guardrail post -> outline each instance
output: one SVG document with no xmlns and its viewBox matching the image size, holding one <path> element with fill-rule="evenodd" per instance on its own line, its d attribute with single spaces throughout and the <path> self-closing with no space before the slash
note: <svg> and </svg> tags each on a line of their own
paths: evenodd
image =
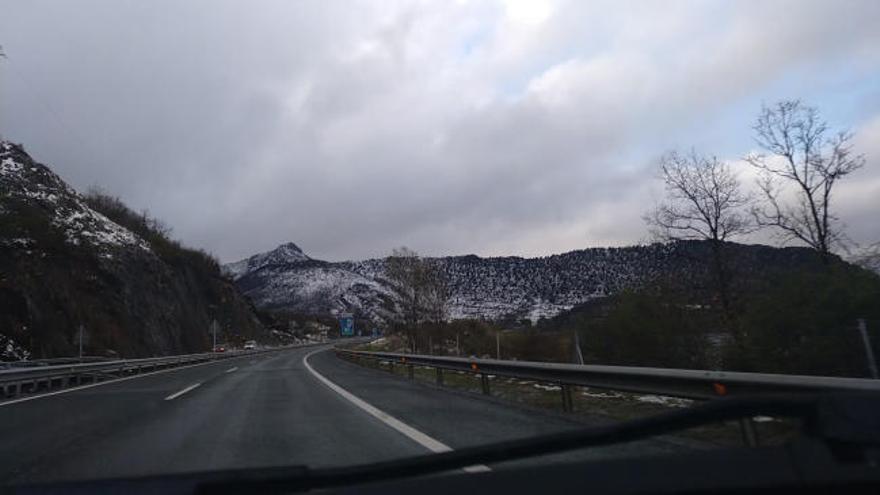
<svg viewBox="0 0 880 495">
<path fill-rule="evenodd" d="M 436 384 L 439 386 L 443 386 L 444 382 L 443 377 L 443 372 L 442 368 L 437 367 L 439 368 L 435 368 L 436 378 Z"/>
<path fill-rule="evenodd" d="M 561 388 L 562 402 L 564 412 L 572 412 L 574 408 L 573 405 L 573 400 L 571 386 L 567 384 L 560 384 Z"/>
<path fill-rule="evenodd" d="M 757 429 L 753 418 L 747 417 L 739 420 L 740 427 L 743 441 L 744 444 L 749 447 L 759 447 L 759 441 Z"/>
<path fill-rule="evenodd" d="M 481 373 L 481 380 L 482 390 L 483 394 L 487 395 L 491 395 L 490 385 L 488 376 L 484 373 Z"/>
</svg>

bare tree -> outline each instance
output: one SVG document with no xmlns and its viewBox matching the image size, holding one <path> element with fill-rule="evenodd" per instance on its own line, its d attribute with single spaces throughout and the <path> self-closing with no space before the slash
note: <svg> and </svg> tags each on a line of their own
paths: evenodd
<svg viewBox="0 0 880 495">
<path fill-rule="evenodd" d="M 447 296 L 445 280 L 437 266 L 428 260 L 420 258 L 416 252 L 405 247 L 395 249 L 386 260 L 385 275 L 397 296 L 400 309 L 399 321 L 407 338 L 411 350 L 416 351 L 416 337 L 419 327 L 426 322 L 438 322 L 445 319 Z"/>
<path fill-rule="evenodd" d="M 827 263 L 832 248 L 842 240 L 842 231 L 830 207 L 834 183 L 865 165 L 865 158 L 852 152 L 852 134 L 845 131 L 836 132 L 832 137 L 825 137 L 829 131 L 827 123 L 821 118 L 817 109 L 803 104 L 798 100 L 785 100 L 772 107 L 764 107 L 754 126 L 757 141 L 766 153 L 751 154 L 745 159 L 762 174 L 758 184 L 766 201 L 764 205 L 753 209 L 754 218 L 759 225 L 777 228 L 781 233 L 784 241 L 799 240 L 816 250 Z"/>
<path fill-rule="evenodd" d="M 749 195 L 741 191 L 739 180 L 728 164 L 714 157 L 700 155 L 693 151 L 686 154 L 673 151 L 666 154 L 660 160 L 661 177 L 664 182 L 667 194 L 667 200 L 644 217 L 655 237 L 665 241 L 695 239 L 709 241 L 712 249 L 713 269 L 716 279 L 718 294 L 725 312 L 729 311 L 729 279 L 724 252 L 724 242 L 733 237 L 748 233 L 753 229 L 746 210 L 751 200 Z"/>
<path fill-rule="evenodd" d="M 424 309 L 426 319 L 432 323 L 437 324 L 443 323 L 447 320 L 450 291 L 446 276 L 439 261 L 435 260 L 423 259 L 426 271 L 424 297 Z"/>
</svg>

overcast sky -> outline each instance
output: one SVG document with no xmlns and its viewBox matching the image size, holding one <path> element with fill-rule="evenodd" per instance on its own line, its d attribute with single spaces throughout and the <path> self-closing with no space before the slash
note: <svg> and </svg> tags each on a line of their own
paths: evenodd
<svg viewBox="0 0 880 495">
<path fill-rule="evenodd" d="M 867 155 L 867 166 L 840 186 L 836 208 L 853 239 L 866 244 L 880 238 L 880 0 L 712 2 L 462 1 L 411 2 L 297 1 L 0 1 L 0 42 L 8 58 L 0 60 L 0 135 L 19 143 L 80 190 L 96 184 L 169 223 L 178 239 L 232 261 L 292 240 L 314 257 L 335 260 L 382 256 L 401 244 L 426 254 L 543 255 L 592 246 L 623 245 L 648 240 L 641 215 L 663 196 L 656 178 L 656 159 L 667 149 L 692 147 L 734 162 L 756 147 L 750 127 L 762 104 L 796 96 L 818 107 L 834 127 L 854 130 L 859 151 Z"/>
</svg>

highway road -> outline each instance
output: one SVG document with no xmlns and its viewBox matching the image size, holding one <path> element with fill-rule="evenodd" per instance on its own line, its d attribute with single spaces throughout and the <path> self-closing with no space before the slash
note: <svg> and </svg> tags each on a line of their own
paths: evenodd
<svg viewBox="0 0 880 495">
<path fill-rule="evenodd" d="M 453 448 L 574 428 L 584 424 L 559 415 L 532 410 L 475 395 L 415 383 L 337 359 L 329 348 L 310 347 L 214 362 L 7 403 L 0 405 L 0 484 L 135 476 L 204 470 L 293 465 L 320 467 L 360 464 L 427 453 L 438 446 Z M 662 453 L 683 448 L 661 439 L 563 455 L 567 459 Z M 377 410 L 393 416 L 398 422 L 378 417 Z"/>
</svg>

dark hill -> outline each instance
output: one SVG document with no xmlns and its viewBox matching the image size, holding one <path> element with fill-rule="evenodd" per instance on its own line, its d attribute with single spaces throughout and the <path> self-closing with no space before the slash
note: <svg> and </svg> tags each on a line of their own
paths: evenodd
<svg viewBox="0 0 880 495">
<path fill-rule="evenodd" d="M 0 359 L 75 355 L 78 351 L 79 324 L 84 327 L 85 354 L 106 354 L 132 357 L 207 351 L 210 347 L 209 324 L 214 317 L 221 325 L 221 339 L 268 338 L 250 304 L 220 272 L 217 262 L 205 252 L 185 248 L 169 238 L 167 229 L 158 221 L 132 211 L 116 199 L 103 194 L 80 195 L 44 165 L 34 162 L 21 146 L 5 142 L 0 143 Z"/>
</svg>

